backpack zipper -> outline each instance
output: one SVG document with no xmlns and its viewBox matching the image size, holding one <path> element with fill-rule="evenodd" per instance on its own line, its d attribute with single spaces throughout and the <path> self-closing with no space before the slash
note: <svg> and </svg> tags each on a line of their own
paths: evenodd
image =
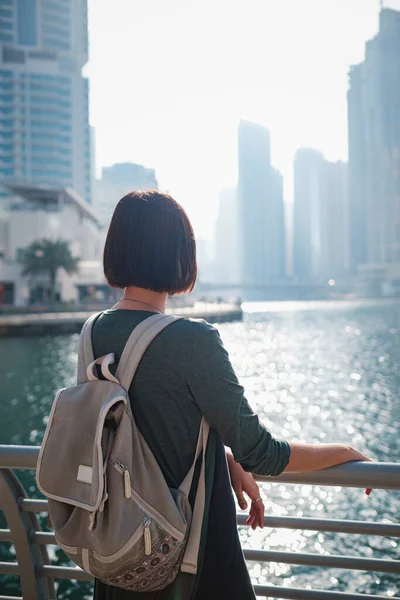
<svg viewBox="0 0 400 600">
<path fill-rule="evenodd" d="M 131 481 L 130 474 L 128 469 L 124 464 L 119 461 L 115 462 L 120 468 L 122 472 L 124 481 L 124 490 L 125 496 L 127 499 L 131 498 Z"/>
<path fill-rule="evenodd" d="M 151 521 L 149 518 L 145 518 L 144 523 L 144 540 L 145 554 L 148 556 L 152 555 L 151 554 L 151 536 L 150 527 Z"/>
<path fill-rule="evenodd" d="M 140 497 L 130 485 L 129 499 L 130 497 L 141 509 L 144 513 L 149 514 L 156 523 L 173 537 L 177 538 L 181 542 L 183 541 L 185 536 L 177 529 L 169 524 L 158 512 L 153 509 L 146 503 L 144 503 Z M 125 487 L 125 470 L 127 471 L 129 478 L 129 484 L 130 482 L 130 476 L 129 471 L 125 465 L 118 460 L 112 461 L 110 460 L 111 465 L 120 473 L 124 475 L 124 489 Z M 127 492 L 125 489 L 125 496 Z"/>
</svg>

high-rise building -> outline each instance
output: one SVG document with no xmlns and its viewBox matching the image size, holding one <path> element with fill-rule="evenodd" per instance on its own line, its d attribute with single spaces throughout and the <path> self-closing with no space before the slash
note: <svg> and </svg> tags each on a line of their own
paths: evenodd
<svg viewBox="0 0 400 600">
<path fill-rule="evenodd" d="M 294 160 L 294 218 L 293 233 L 294 237 L 293 252 L 293 273 L 299 281 L 311 281 L 317 279 L 320 271 L 321 249 L 320 207 L 321 193 L 321 174 L 324 161 L 323 155 L 314 149 L 302 148 L 297 151 Z"/>
<path fill-rule="evenodd" d="M 234 188 L 227 188 L 221 191 L 219 199 L 219 209 L 216 223 L 215 236 L 214 277 L 216 283 L 228 284 L 230 283 L 235 284 L 241 281 L 240 276 L 239 251 L 239 239 L 237 190 Z"/>
<path fill-rule="evenodd" d="M 239 230 L 241 241 L 241 279 L 243 283 L 253 285 L 268 285 L 280 280 L 285 274 L 284 242 L 285 238 L 283 197 L 281 176 L 272 168 L 270 157 L 270 135 L 267 129 L 257 124 L 241 121 L 239 127 L 239 159 L 238 212 Z"/>
<path fill-rule="evenodd" d="M 139 165 L 131 163 L 117 163 L 109 167 L 102 168 L 102 178 L 95 181 L 94 186 L 94 204 L 102 222 L 105 226 L 110 220 L 115 207 L 120 198 L 131 191 L 137 189 L 158 189 L 158 185 L 155 170 Z"/>
<path fill-rule="evenodd" d="M 380 14 L 380 30 L 375 38 L 367 42 L 364 62 L 351 68 L 348 99 L 349 143 L 349 209 L 350 261 L 353 271 L 366 268 L 376 272 L 380 271 L 400 275 L 400 75 L 399 65 L 400 47 L 400 12 L 384 8 Z"/>
<path fill-rule="evenodd" d="M 88 119 L 88 80 L 82 77 L 81 71 L 88 59 L 87 0 L 0 0 L 0 202 L 10 195 L 4 183 L 17 182 L 27 185 L 46 185 L 63 188 L 69 186 L 88 202 L 91 202 L 91 167 L 90 134 Z"/>
<path fill-rule="evenodd" d="M 312 283 L 334 279 L 342 279 L 348 273 L 348 263 L 347 194 L 347 164 L 340 162 L 328 162 L 318 150 L 302 148 L 296 152 L 294 163 L 294 225 L 293 270 L 297 280 Z"/>
<path fill-rule="evenodd" d="M 334 162 L 324 161 L 322 173 L 323 180 L 322 185 L 322 196 L 320 216 L 321 220 L 321 275 L 324 280 L 342 280 L 347 277 L 349 270 L 348 223 L 347 207 L 348 199 L 348 165 L 341 161 Z"/>
<path fill-rule="evenodd" d="M 117 163 L 109 167 L 104 167 L 102 170 L 102 179 L 120 187 L 124 187 L 132 190 L 137 189 L 158 189 L 158 183 L 156 177 L 155 170 L 139 165 L 132 163 Z"/>
</svg>

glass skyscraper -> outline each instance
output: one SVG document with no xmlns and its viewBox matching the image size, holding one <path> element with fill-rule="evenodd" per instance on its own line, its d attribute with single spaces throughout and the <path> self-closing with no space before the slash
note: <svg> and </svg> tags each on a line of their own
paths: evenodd
<svg viewBox="0 0 400 600">
<path fill-rule="evenodd" d="M 253 286 L 266 286 L 280 282 L 285 276 L 285 229 L 283 187 L 282 176 L 271 166 L 270 151 L 270 135 L 268 130 L 260 125 L 245 121 L 241 121 L 239 126 L 238 139 L 239 176 L 238 187 L 238 196 L 239 234 L 241 242 L 240 254 L 241 272 L 241 279 L 243 283 Z M 252 299 L 259 299 L 255 292 Z M 263 299 L 262 292 L 259 297 Z"/>
<path fill-rule="evenodd" d="M 88 81 L 82 75 L 82 69 L 88 59 L 87 0 L 0 0 L 0 201 L 8 196 L 4 183 L 11 182 L 34 185 L 47 185 L 58 188 L 70 186 L 87 201 L 91 203 L 91 170 L 90 133 L 88 119 Z"/>
</svg>

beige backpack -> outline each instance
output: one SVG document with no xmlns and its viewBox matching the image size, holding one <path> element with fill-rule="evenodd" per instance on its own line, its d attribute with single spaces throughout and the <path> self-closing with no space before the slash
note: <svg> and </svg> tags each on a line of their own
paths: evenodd
<svg viewBox="0 0 400 600">
<path fill-rule="evenodd" d="M 110 354 L 94 360 L 90 331 L 97 315 L 93 315 L 84 325 L 80 339 L 77 385 L 58 391 L 54 401 L 38 459 L 37 474 L 38 487 L 48 499 L 50 516 L 58 544 L 77 565 L 105 583 L 128 590 L 143 591 L 160 590 L 171 584 L 180 570 L 196 574 L 205 499 L 205 455 L 210 426 L 202 418 L 196 451 L 191 469 L 178 489 L 169 488 L 151 451 L 136 425 L 131 409 L 128 391 L 140 361 L 149 344 L 163 329 L 179 318 L 165 315 L 152 315 L 135 328 L 124 349 L 114 378 L 108 367 L 114 362 L 114 355 Z M 193 514 L 188 499 L 197 460 L 202 453 L 202 464 Z M 105 380 L 98 380 L 95 365 L 100 365 Z"/>
</svg>

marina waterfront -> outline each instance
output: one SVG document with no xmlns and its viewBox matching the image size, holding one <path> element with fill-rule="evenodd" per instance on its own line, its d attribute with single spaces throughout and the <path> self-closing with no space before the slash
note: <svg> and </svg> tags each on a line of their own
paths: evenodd
<svg viewBox="0 0 400 600">
<path fill-rule="evenodd" d="M 218 328 L 251 404 L 275 435 L 290 440 L 325 442 L 343 442 L 358 448 L 376 460 L 400 463 L 400 302 L 377 302 L 362 303 L 283 303 L 245 305 L 243 322 L 219 324 Z M 0 372 L 2 384 L 0 405 L 1 443 L 40 445 L 55 390 L 74 381 L 78 335 L 68 335 L 4 338 L 0 344 Z M 399 522 L 400 492 L 375 490 L 369 498 L 359 489 L 262 484 L 262 491 L 267 515 L 325 518 L 366 519 L 372 521 Z M 400 559 L 398 543 L 395 539 L 306 531 L 267 529 L 254 532 L 241 527 L 240 534 L 243 547 L 395 559 Z M 400 593 L 400 578 L 395 575 L 273 564 L 248 563 L 254 583 L 285 585 L 304 588 L 308 586 L 329 590 L 376 593 L 390 597 Z M 90 597 L 90 584 L 62 581 L 57 596 L 62 599 Z M 0 594 L 16 595 L 18 590 L 14 578 L 2 576 L 0 580 Z M 32 475 L 24 473 L 22 478 L 31 495 L 35 494 Z"/>
</svg>

